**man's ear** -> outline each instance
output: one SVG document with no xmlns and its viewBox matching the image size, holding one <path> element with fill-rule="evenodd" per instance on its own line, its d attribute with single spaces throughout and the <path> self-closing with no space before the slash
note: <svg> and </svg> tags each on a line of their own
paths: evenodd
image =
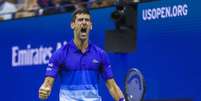
<svg viewBox="0 0 201 101">
<path fill-rule="evenodd" d="M 74 25 L 75 26 L 73 21 L 72 23 L 71 21 L 71 29 L 74 29 Z"/>
</svg>

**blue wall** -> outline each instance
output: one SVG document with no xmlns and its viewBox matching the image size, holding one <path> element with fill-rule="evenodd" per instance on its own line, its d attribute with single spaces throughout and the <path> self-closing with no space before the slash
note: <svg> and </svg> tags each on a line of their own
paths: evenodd
<svg viewBox="0 0 201 101">
<path fill-rule="evenodd" d="M 116 81 L 123 90 L 123 83 L 124 77 L 128 69 L 132 67 L 137 67 L 143 72 L 147 85 L 147 92 L 144 99 L 191 99 L 194 101 L 201 101 L 201 66 L 200 62 L 201 52 L 201 11 L 199 11 L 201 8 L 199 1 L 181 1 L 173 0 L 170 2 L 164 0 L 164 1 L 140 4 L 138 8 L 137 48 L 132 53 L 124 54 L 119 54 L 109 53 Z M 12 21 L 0 22 L 0 46 L 1 44 L 0 53 L 0 90 L 1 88 L 0 96 L 2 101 L 39 101 L 38 96 L 38 89 L 43 80 L 46 64 L 42 62 L 37 64 L 14 66 L 12 64 L 12 56 L 14 56 L 12 50 L 17 47 L 21 50 L 29 50 L 27 45 L 31 45 L 31 49 L 52 48 L 51 52 L 56 51 L 57 44 L 62 43 L 65 41 L 69 41 L 73 36 L 72 31 L 70 28 L 70 14 L 62 14 L 56 15 L 30 18 Z M 114 24 L 110 18 L 110 14 L 115 8 L 106 8 L 93 10 L 92 11 L 94 29 L 90 34 L 91 41 L 103 48 L 104 40 L 104 30 L 114 28 Z M 167 7 L 174 8 L 175 5 L 184 5 L 184 4 L 188 5 L 188 11 L 187 15 L 154 19 L 146 20 L 143 19 L 143 10 L 158 8 Z M 103 81 L 101 81 L 100 86 L 101 91 L 100 92 L 103 97 L 103 101 L 113 101 L 107 90 Z M 57 101 L 58 97 L 59 83 L 59 78 L 58 78 L 53 89 L 53 92 L 48 101 Z"/>
<path fill-rule="evenodd" d="M 143 4 L 138 7 L 138 37 L 137 41 L 138 43 L 138 47 L 136 53 L 137 62 L 137 66 L 142 67 L 144 72 L 148 87 L 148 91 L 146 97 L 150 99 L 165 99 L 188 98 L 194 101 L 201 101 L 201 66 L 200 62 L 201 58 L 201 44 L 200 46 L 201 40 L 201 10 L 200 1 L 193 1 L 187 0 L 179 1 L 175 0 L 167 1 L 163 0 L 165 1 L 150 3 Z M 143 17 L 143 10 L 156 8 L 169 7 L 172 9 L 176 6 L 178 7 L 178 5 L 182 6 L 187 5 L 187 13 L 179 16 L 166 17 L 162 17 L 158 19 L 144 20 Z"/>
</svg>

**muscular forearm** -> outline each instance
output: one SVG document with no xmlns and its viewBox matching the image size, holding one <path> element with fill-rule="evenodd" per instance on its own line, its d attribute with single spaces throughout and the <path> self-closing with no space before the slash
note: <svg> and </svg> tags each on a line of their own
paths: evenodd
<svg viewBox="0 0 201 101">
<path fill-rule="evenodd" d="M 47 76 L 46 78 L 45 76 L 45 79 L 43 83 L 44 86 L 52 87 L 55 79 L 52 77 Z"/>
<path fill-rule="evenodd" d="M 107 88 L 108 88 L 110 93 L 113 97 L 115 100 L 115 101 L 119 101 L 120 98 L 124 98 L 123 94 L 120 89 L 117 85 L 115 81 L 113 80 L 115 79 L 113 79 L 107 80 L 107 81 L 106 85 L 107 83 Z"/>
</svg>

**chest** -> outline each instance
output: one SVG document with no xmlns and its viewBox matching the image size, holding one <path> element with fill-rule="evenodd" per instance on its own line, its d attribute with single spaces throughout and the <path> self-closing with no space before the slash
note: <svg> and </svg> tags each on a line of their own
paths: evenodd
<svg viewBox="0 0 201 101">
<path fill-rule="evenodd" d="M 89 52 L 82 54 L 84 53 L 78 52 L 69 52 L 66 57 L 64 61 L 64 68 L 67 70 L 98 70 L 101 65 L 101 59 L 97 53 L 93 52 Z"/>
</svg>

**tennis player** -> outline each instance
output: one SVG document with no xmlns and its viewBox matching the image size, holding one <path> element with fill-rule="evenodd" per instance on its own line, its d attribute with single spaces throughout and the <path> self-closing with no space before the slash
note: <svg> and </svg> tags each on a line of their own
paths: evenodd
<svg viewBox="0 0 201 101">
<path fill-rule="evenodd" d="M 102 77 L 105 81 L 107 87 L 110 93 L 115 100 L 116 101 L 124 101 L 124 97 L 121 91 L 114 80 L 112 71 L 110 63 L 107 55 L 105 51 L 93 44 L 89 40 L 89 33 L 92 29 L 92 25 L 90 13 L 87 9 L 77 9 L 73 14 L 71 23 L 71 27 L 74 31 L 74 39 L 67 43 L 69 44 L 63 46 L 53 54 L 49 61 L 48 66 L 46 70 L 45 79 L 41 86 L 39 90 L 39 98 L 45 100 L 43 99 L 47 99 L 51 92 L 53 84 L 55 80 L 56 76 L 60 76 L 61 80 L 61 84 L 59 96 L 60 101 L 102 101 L 100 96 L 98 92 L 98 85 L 99 77 Z"/>
</svg>

